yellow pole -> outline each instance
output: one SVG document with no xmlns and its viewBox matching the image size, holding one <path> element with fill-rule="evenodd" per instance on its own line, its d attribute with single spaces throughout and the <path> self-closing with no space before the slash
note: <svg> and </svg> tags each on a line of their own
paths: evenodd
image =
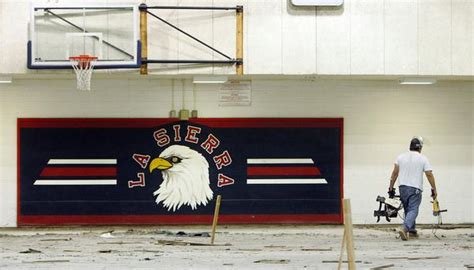
<svg viewBox="0 0 474 270">
<path fill-rule="evenodd" d="M 339 260 L 337 270 L 340 270 L 342 265 L 342 263 L 344 252 L 344 248 L 346 235 L 346 231 L 344 230 L 342 242 L 341 247 Z"/>
<path fill-rule="evenodd" d="M 238 9 L 236 9 L 236 59 L 242 61 L 243 61 L 243 6 L 238 6 Z M 241 75 L 243 75 L 243 62 L 239 64 L 236 64 L 236 74 Z"/>
<path fill-rule="evenodd" d="M 351 208 L 350 199 L 344 199 L 343 202 L 344 219 L 344 223 L 345 233 L 344 232 L 346 243 L 346 247 L 348 258 L 348 265 L 350 270 L 356 269 L 355 260 L 354 248 L 353 243 L 353 230 L 351 212 Z"/>
<path fill-rule="evenodd" d="M 141 3 L 139 7 L 140 11 L 140 29 L 141 51 L 141 55 L 142 61 L 146 61 L 147 59 L 147 44 L 148 46 L 147 37 L 147 7 L 145 3 Z M 142 63 L 140 69 L 140 74 L 144 75 L 148 75 L 147 63 Z"/>
<path fill-rule="evenodd" d="M 216 200 L 216 204 L 214 214 L 213 222 L 212 226 L 211 241 L 211 245 L 213 245 L 214 244 L 215 234 L 216 229 L 217 225 L 219 212 L 221 201 L 221 195 L 218 195 Z"/>
</svg>

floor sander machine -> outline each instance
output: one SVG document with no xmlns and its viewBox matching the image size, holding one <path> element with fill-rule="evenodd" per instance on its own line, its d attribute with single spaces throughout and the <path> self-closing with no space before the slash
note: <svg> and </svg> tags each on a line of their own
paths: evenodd
<svg viewBox="0 0 474 270">
<path fill-rule="evenodd" d="M 377 217 L 377 221 L 378 223 L 383 216 L 389 223 L 391 220 L 391 218 L 395 218 L 398 216 L 398 212 L 403 209 L 403 206 L 400 199 L 400 195 L 396 195 L 396 189 L 391 189 L 393 190 L 388 192 L 389 196 L 386 198 L 378 195 L 376 201 L 379 202 L 379 206 L 378 210 L 374 210 L 374 217 Z M 442 225 L 442 217 L 440 213 L 447 212 L 447 209 L 440 210 L 439 202 L 437 198 L 434 198 L 432 202 L 433 210 L 433 216 L 437 217 L 437 224 L 434 225 L 432 232 L 435 237 L 438 238 L 435 233 L 438 228 Z M 434 197 L 433 190 L 431 196 Z"/>
<path fill-rule="evenodd" d="M 383 197 L 378 195 L 376 201 L 379 202 L 379 209 L 374 211 L 374 216 L 377 217 L 377 222 L 379 222 L 381 218 L 382 217 L 386 217 L 385 218 L 389 223 L 391 220 L 391 218 L 395 218 L 398 216 L 398 212 L 403 208 L 399 195 L 396 195 L 396 190 L 395 188 L 388 192 L 389 196 L 388 198 Z"/>
</svg>

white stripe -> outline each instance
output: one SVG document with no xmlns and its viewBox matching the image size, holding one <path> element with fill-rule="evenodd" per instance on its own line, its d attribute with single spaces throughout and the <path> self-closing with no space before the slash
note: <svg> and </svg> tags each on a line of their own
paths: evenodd
<svg viewBox="0 0 474 270">
<path fill-rule="evenodd" d="M 117 160 L 115 159 L 50 159 L 48 162 L 48 164 L 117 164 Z"/>
<path fill-rule="evenodd" d="M 327 183 L 326 179 L 293 179 L 289 178 L 287 179 L 247 179 L 247 184 L 327 184 Z"/>
<path fill-rule="evenodd" d="M 47 179 L 43 179 L 39 180 L 36 180 L 34 184 L 35 185 L 116 185 L 118 180 L 114 179 L 62 179 L 53 179 L 55 180 Z"/>
<path fill-rule="evenodd" d="M 251 159 L 247 159 L 247 164 L 314 164 L 313 160 L 310 158 L 277 158 L 261 159 L 257 159 L 249 158 Z"/>
</svg>

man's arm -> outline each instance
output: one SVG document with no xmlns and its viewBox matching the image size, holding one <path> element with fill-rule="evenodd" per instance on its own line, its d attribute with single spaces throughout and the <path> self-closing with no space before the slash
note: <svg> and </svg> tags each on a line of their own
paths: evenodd
<svg viewBox="0 0 474 270">
<path fill-rule="evenodd" d="M 398 177 L 399 171 L 399 166 L 396 164 L 394 164 L 394 168 L 392 172 L 390 180 L 389 191 L 391 191 L 392 190 L 395 183 Z"/>
<path fill-rule="evenodd" d="M 425 174 L 431 186 L 432 190 L 432 195 L 433 199 L 436 199 L 437 195 L 437 191 L 435 181 L 434 175 L 433 175 L 432 171 L 425 171 Z"/>
</svg>

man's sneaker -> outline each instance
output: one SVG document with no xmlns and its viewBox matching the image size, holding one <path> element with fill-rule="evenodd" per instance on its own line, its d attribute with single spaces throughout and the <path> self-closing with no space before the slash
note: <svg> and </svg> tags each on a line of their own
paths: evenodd
<svg viewBox="0 0 474 270">
<path fill-rule="evenodd" d="M 416 232 L 409 232 L 409 238 L 419 238 L 419 234 Z"/>
<path fill-rule="evenodd" d="M 408 239 L 408 232 L 403 228 L 399 230 L 399 233 L 400 237 L 403 241 L 407 241 Z"/>
</svg>

